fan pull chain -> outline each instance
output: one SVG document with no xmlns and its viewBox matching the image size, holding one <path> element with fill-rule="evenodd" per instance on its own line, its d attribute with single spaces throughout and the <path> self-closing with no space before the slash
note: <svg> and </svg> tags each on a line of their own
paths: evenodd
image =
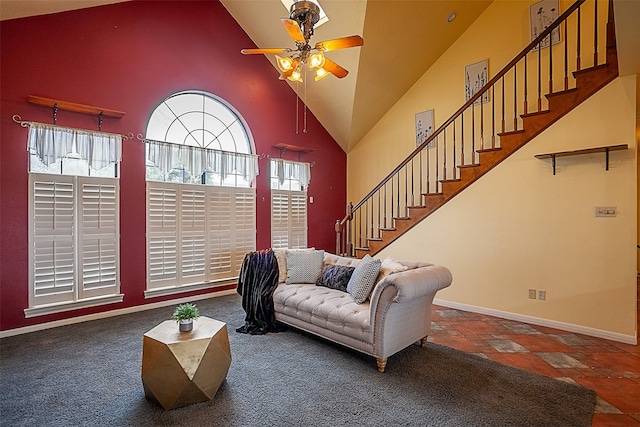
<svg viewBox="0 0 640 427">
<path fill-rule="evenodd" d="M 307 133 L 307 105 L 306 107 L 307 99 L 307 79 L 305 75 L 304 84 L 304 96 L 303 117 L 303 133 Z"/>
<path fill-rule="evenodd" d="M 299 103 L 298 88 L 299 84 L 300 83 L 296 82 L 296 134 L 299 134 Z"/>
</svg>

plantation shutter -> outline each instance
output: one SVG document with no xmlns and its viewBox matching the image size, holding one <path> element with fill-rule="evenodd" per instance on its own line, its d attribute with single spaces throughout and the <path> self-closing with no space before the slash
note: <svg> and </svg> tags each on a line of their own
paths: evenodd
<svg viewBox="0 0 640 427">
<path fill-rule="evenodd" d="M 307 247 L 307 202 L 306 204 L 307 193 L 303 191 L 272 190 L 272 213 L 271 224 L 272 235 L 271 239 L 273 248 L 303 248 Z"/>
<path fill-rule="evenodd" d="M 79 298 L 88 298 L 108 294 L 114 294 L 118 292 L 119 278 L 119 210 L 118 206 L 119 194 L 119 180 L 100 178 L 78 177 L 78 188 L 82 190 L 79 195 L 81 199 L 79 221 L 79 261 L 81 284 L 79 291 Z"/>
<path fill-rule="evenodd" d="M 188 188 L 181 188 L 180 209 L 181 232 L 180 237 L 181 275 L 183 281 L 190 282 L 201 282 L 206 280 L 206 275 L 205 263 L 206 257 L 205 248 L 205 191 L 200 188 Z"/>
<path fill-rule="evenodd" d="M 148 213 L 147 240 L 148 254 L 147 259 L 148 269 L 147 290 L 195 285 L 213 281 L 223 281 L 237 278 L 245 253 L 255 250 L 255 189 L 170 183 L 147 181 L 147 199 Z"/>
<path fill-rule="evenodd" d="M 237 276 L 246 253 L 254 251 L 256 246 L 256 230 L 255 189 L 232 187 L 210 187 L 209 205 L 207 210 L 209 214 L 210 250 L 210 266 L 211 280 L 218 280 Z"/>
<path fill-rule="evenodd" d="M 307 248 L 307 193 L 303 191 L 299 192 L 292 191 L 290 194 L 290 220 L 289 243 L 292 248 Z"/>
<path fill-rule="evenodd" d="M 272 212 L 271 219 L 271 246 L 275 249 L 282 249 L 289 248 L 289 197 L 286 191 L 282 191 L 272 190 L 271 195 L 272 200 L 271 207 Z"/>
<path fill-rule="evenodd" d="M 209 192 L 208 217 L 208 227 L 210 251 L 210 276 L 212 280 L 222 279 L 234 276 L 234 272 L 232 268 L 232 239 L 233 207 L 232 188 L 228 187 L 217 187 L 215 191 Z"/>
<path fill-rule="evenodd" d="M 254 251 L 256 247 L 256 198 L 255 189 L 234 188 L 234 222 L 233 226 L 235 230 L 234 236 L 235 240 L 232 262 L 232 270 L 235 276 L 239 275 L 240 268 L 245 255 L 249 252 Z"/>
<path fill-rule="evenodd" d="M 81 177 L 31 173 L 29 177 L 31 194 L 30 213 L 32 220 L 30 231 L 32 268 L 30 272 L 30 281 L 32 288 L 30 307 L 61 303 L 72 303 L 80 300 L 118 294 L 119 287 L 119 180 L 112 178 Z"/>
<path fill-rule="evenodd" d="M 154 288 L 174 285 L 178 277 L 177 263 L 177 191 L 175 186 L 165 185 L 152 185 L 147 181 L 147 276 L 148 288 Z"/>
<path fill-rule="evenodd" d="M 30 188 L 32 192 L 31 214 L 32 222 L 32 254 L 33 258 L 30 281 L 33 288 L 31 306 L 74 300 L 75 282 L 74 206 L 75 194 L 74 178 L 70 176 L 56 176 L 54 181 L 48 175 L 29 174 Z"/>
</svg>

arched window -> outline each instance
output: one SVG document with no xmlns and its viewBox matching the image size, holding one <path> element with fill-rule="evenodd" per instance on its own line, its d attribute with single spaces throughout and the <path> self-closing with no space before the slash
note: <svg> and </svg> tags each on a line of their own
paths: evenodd
<svg viewBox="0 0 640 427">
<path fill-rule="evenodd" d="M 147 180 L 241 187 L 249 187 L 257 171 L 257 161 L 253 156 L 253 141 L 248 127 L 238 112 L 228 103 L 212 94 L 200 91 L 185 91 L 171 95 L 156 107 L 149 119 L 145 135 L 147 141 L 156 143 L 153 147 L 147 146 Z"/>
<path fill-rule="evenodd" d="M 245 254 L 255 249 L 256 241 L 256 190 L 250 186 L 258 173 L 258 164 L 250 131 L 239 113 L 228 103 L 212 94 L 200 91 L 185 91 L 169 96 L 151 112 L 145 135 L 147 195 L 147 288 L 145 295 L 151 297 L 227 285 L 236 282 L 241 264 Z"/>
</svg>

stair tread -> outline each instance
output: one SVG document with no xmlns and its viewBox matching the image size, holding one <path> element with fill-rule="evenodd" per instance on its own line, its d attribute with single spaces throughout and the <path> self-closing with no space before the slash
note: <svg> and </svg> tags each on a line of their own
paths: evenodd
<svg viewBox="0 0 640 427">
<path fill-rule="evenodd" d="M 370 237 L 372 238 L 367 238 L 367 241 L 381 241 L 384 239 L 380 238 L 376 238 Z"/>
<path fill-rule="evenodd" d="M 458 178 L 454 178 L 456 179 L 450 179 L 440 180 L 441 183 L 454 182 L 459 182 L 462 180 Z"/>
<path fill-rule="evenodd" d="M 392 219 L 397 220 L 410 220 L 411 218 L 407 216 L 405 217 L 395 217 Z"/>
<path fill-rule="evenodd" d="M 459 165 L 456 167 L 461 168 L 469 168 L 482 166 L 478 163 L 474 163 L 476 164 L 471 164 Z"/>
<path fill-rule="evenodd" d="M 491 148 L 485 148 L 476 150 L 477 153 L 492 152 L 499 151 L 503 148 L 499 147 L 495 147 Z M 480 165 L 479 163 L 478 166 Z"/>
<path fill-rule="evenodd" d="M 575 77 L 580 74 L 588 73 L 588 72 L 600 69 L 607 68 L 609 64 L 606 63 L 595 66 L 581 69 L 582 70 L 573 71 L 572 73 Z"/>
<path fill-rule="evenodd" d="M 381 228 L 378 230 L 383 231 L 396 231 L 396 228 Z"/>
<path fill-rule="evenodd" d="M 557 96 L 569 93 L 575 92 L 579 89 L 575 88 L 570 88 L 572 89 L 568 89 L 555 92 L 551 93 L 545 95 L 546 98 Z"/>
<path fill-rule="evenodd" d="M 498 133 L 498 136 L 503 137 L 501 136 L 505 136 L 517 134 L 524 133 L 524 129 L 520 129 L 520 130 L 509 131 L 500 133 Z"/>
<path fill-rule="evenodd" d="M 432 196 L 430 197 L 437 196 L 443 196 L 443 193 L 420 193 L 424 196 L 428 196 L 426 197 Z"/>
<path fill-rule="evenodd" d="M 550 110 L 546 109 L 548 110 L 544 110 L 538 111 L 525 113 L 520 115 L 521 118 L 531 117 L 541 115 L 546 114 L 550 112 Z"/>
<path fill-rule="evenodd" d="M 411 206 L 406 206 L 410 209 L 422 209 L 428 207 L 425 205 L 415 205 Z"/>
</svg>

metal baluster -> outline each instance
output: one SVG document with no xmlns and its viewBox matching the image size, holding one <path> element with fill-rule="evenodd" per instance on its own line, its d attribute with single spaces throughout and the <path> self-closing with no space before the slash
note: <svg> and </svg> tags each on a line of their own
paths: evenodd
<svg viewBox="0 0 640 427">
<path fill-rule="evenodd" d="M 595 0 L 594 9 L 594 58 L 593 65 L 594 67 L 598 65 L 598 7 L 597 0 Z"/>
<path fill-rule="evenodd" d="M 566 19 L 564 22 L 564 91 L 568 90 L 568 38 L 567 40 L 568 35 L 567 31 L 568 25 L 568 23 Z"/>
<path fill-rule="evenodd" d="M 581 7 L 578 7 L 577 18 L 577 61 L 576 70 L 579 71 L 581 70 Z"/>
</svg>

